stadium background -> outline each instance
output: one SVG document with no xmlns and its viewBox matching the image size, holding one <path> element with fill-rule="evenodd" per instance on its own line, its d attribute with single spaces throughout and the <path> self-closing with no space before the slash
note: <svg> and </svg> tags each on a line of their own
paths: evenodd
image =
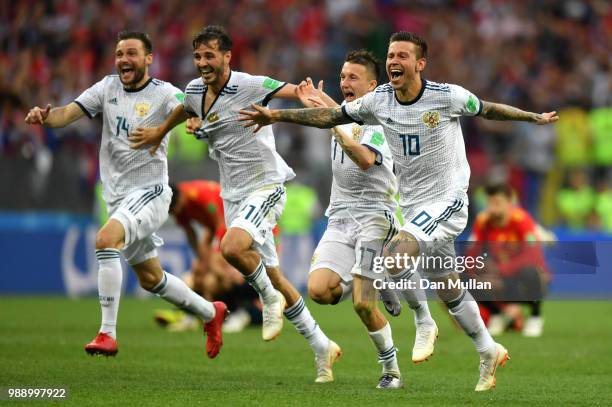
<svg viewBox="0 0 612 407">
<path fill-rule="evenodd" d="M 483 99 L 504 102 L 534 111 L 558 110 L 561 120 L 554 126 L 534 126 L 520 123 L 462 120 L 471 169 L 471 221 L 484 202 L 480 185 L 490 180 L 510 182 L 520 202 L 543 225 L 554 230 L 560 240 L 608 240 L 612 227 L 612 8 L 607 1 L 349 1 L 94 1 L 63 1 L 0 2 L 0 251 L 8 263 L 7 270 L 22 269 L 0 284 L 0 292 L 60 292 L 65 289 L 73 295 L 95 292 L 95 263 L 91 246 L 101 202 L 96 197 L 101 120 L 83 120 L 62 130 L 26 126 L 22 118 L 32 105 L 61 105 L 72 101 L 81 91 L 112 71 L 116 33 L 126 28 L 144 30 L 151 35 L 155 47 L 152 75 L 182 87 L 195 75 L 191 59 L 190 39 L 204 24 L 221 23 L 229 29 L 234 41 L 232 68 L 296 83 L 307 76 L 325 80 L 326 90 L 339 100 L 338 72 L 347 51 L 367 47 L 384 60 L 389 33 L 399 30 L 411 30 L 422 34 L 429 42 L 430 56 L 424 77 L 434 80 L 461 84 Z M 309 253 L 326 223 L 322 213 L 329 199 L 330 173 L 328 137 L 323 130 L 280 124 L 275 127 L 278 150 L 298 174 L 284 220 L 283 257 L 288 264 L 301 264 L 287 271 L 298 285 L 303 286 Z M 173 181 L 198 178 L 218 179 L 217 164 L 208 158 L 205 144 L 181 134 L 180 128 L 171 140 L 170 175 Z M 189 251 L 170 221 L 162 233 L 168 243 L 162 256 L 168 269 L 179 274 L 187 268 Z"/>
<path fill-rule="evenodd" d="M 610 338 L 612 234 L 612 5 L 606 0 L 511 1 L 501 0 L 320 0 L 180 1 L 96 0 L 0 1 L 0 257 L 0 386 L 70 387 L 69 405 L 182 405 L 223 403 L 227 405 L 370 405 L 412 402 L 428 405 L 525 404 L 534 405 L 610 405 Z M 413 335 L 411 323 L 402 317 L 392 321 L 407 386 L 404 392 L 383 394 L 370 391 L 379 372 L 372 349 L 348 303 L 331 309 L 310 304 L 314 317 L 343 348 L 346 355 L 336 368 L 336 384 L 323 388 L 312 384 L 312 357 L 301 338 L 288 326 L 279 340 L 264 345 L 257 329 L 226 336 L 223 355 L 212 363 L 202 356 L 200 335 L 166 333 L 157 329 L 149 315 L 161 302 L 122 297 L 120 320 L 121 356 L 109 361 L 84 358 L 81 348 L 97 327 L 99 311 L 94 243 L 100 210 L 96 193 L 100 121 L 84 119 L 64 129 L 52 130 L 25 126 L 23 119 L 29 107 L 50 103 L 56 106 L 72 101 L 81 91 L 112 71 L 116 33 L 127 28 L 149 32 L 156 48 L 152 74 L 181 88 L 196 74 L 191 61 L 191 36 L 205 24 L 225 24 L 234 39 L 232 68 L 296 83 L 307 76 L 325 80 L 326 90 L 339 100 L 338 73 L 346 51 L 366 47 L 384 59 L 389 33 L 408 29 L 424 35 L 431 49 L 425 78 L 463 85 L 483 99 L 513 104 L 532 111 L 558 110 L 560 123 L 545 127 L 467 119 L 462 122 L 471 169 L 471 221 L 483 202 L 480 186 L 488 180 L 508 181 L 517 192 L 518 199 L 542 225 L 553 230 L 566 245 L 548 258 L 561 270 L 553 282 L 551 296 L 562 300 L 545 303 L 545 334 L 537 341 L 506 333 L 501 339 L 514 356 L 509 368 L 501 372 L 496 392 L 480 395 L 472 392 L 476 363 L 471 344 L 454 329 L 441 307 L 431 306 L 441 331 L 435 357 L 423 367 L 410 366 L 407 360 Z M 282 260 L 303 264 L 326 222 L 322 215 L 330 190 L 329 143 L 324 131 L 297 126 L 276 125 L 277 149 L 298 174 L 284 226 Z M 218 178 L 216 164 L 207 157 L 206 146 L 183 135 L 174 135 L 169 163 L 171 179 Z M 165 268 L 178 275 L 188 269 L 190 252 L 180 231 L 169 222 L 161 231 L 166 243 L 160 254 Z M 286 268 L 295 281 L 305 277 L 305 266 Z M 124 291 L 142 296 L 131 275 Z"/>
</svg>

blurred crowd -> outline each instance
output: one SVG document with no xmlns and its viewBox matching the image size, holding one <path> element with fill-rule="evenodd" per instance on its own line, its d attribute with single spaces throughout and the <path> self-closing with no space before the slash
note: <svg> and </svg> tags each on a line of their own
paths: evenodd
<svg viewBox="0 0 612 407">
<path fill-rule="evenodd" d="M 98 177 L 97 162 L 100 122 L 84 120 L 61 131 L 24 126 L 24 114 L 32 105 L 60 105 L 72 101 L 84 89 L 113 71 L 114 46 L 117 32 L 126 29 L 146 31 L 152 36 L 155 57 L 151 74 L 182 88 L 196 75 L 191 59 L 191 37 L 205 24 L 223 24 L 233 36 L 232 68 L 296 83 L 307 76 L 325 80 L 325 89 L 339 100 L 338 73 L 346 51 L 367 47 L 384 60 L 390 33 L 401 30 L 416 31 L 427 40 L 430 51 L 425 77 L 432 80 L 460 84 L 484 99 L 511 104 L 533 111 L 559 111 L 562 119 L 557 126 L 541 127 L 516 123 L 463 120 L 463 125 L 472 173 L 472 191 L 477 197 L 478 186 L 491 179 L 510 181 L 523 205 L 544 224 L 564 224 L 574 228 L 612 229 L 612 175 L 609 170 L 612 163 L 612 4 L 605 0 L 377 0 L 193 0 L 173 1 L 151 0 L 24 0 L 0 3 L 0 209 L 48 209 L 87 212 L 92 208 L 94 186 Z M 316 188 L 324 205 L 327 201 L 330 181 L 326 166 L 328 141 L 315 130 L 286 125 L 278 127 L 278 149 L 298 171 L 300 181 Z M 213 173 L 194 168 L 211 168 L 202 149 L 196 154 L 178 146 L 171 163 L 171 175 L 176 178 L 208 177 Z"/>
</svg>

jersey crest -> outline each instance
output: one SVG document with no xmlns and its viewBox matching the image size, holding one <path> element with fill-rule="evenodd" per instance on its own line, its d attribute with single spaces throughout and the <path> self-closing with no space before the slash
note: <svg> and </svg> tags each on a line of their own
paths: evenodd
<svg viewBox="0 0 612 407">
<path fill-rule="evenodd" d="M 427 127 L 432 129 L 436 127 L 439 124 L 440 120 L 440 113 L 436 111 L 425 112 L 422 118 L 423 122 Z"/>
<path fill-rule="evenodd" d="M 150 104 L 146 103 L 137 103 L 135 106 L 136 114 L 141 118 L 147 115 L 150 109 Z"/>
<path fill-rule="evenodd" d="M 352 137 L 354 141 L 358 141 L 360 140 L 362 131 L 360 126 L 356 125 L 352 127 Z"/>
<path fill-rule="evenodd" d="M 219 116 L 217 112 L 213 112 L 207 116 L 207 119 L 208 123 L 213 123 L 219 120 Z"/>
</svg>

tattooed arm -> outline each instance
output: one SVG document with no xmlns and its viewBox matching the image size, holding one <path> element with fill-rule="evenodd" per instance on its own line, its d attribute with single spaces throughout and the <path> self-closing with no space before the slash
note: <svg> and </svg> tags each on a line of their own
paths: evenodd
<svg viewBox="0 0 612 407">
<path fill-rule="evenodd" d="M 321 128 L 330 128 L 342 124 L 351 123 L 352 121 L 343 114 L 340 107 L 335 107 L 331 108 L 292 109 L 272 111 L 272 116 L 276 122 L 278 121 L 294 123 Z"/>
<path fill-rule="evenodd" d="M 531 112 L 527 112 L 511 106 L 503 104 L 489 102 L 482 100 L 482 111 L 480 115 L 484 118 L 491 120 L 507 120 L 531 122 L 540 125 L 556 122 L 559 118 L 555 111 L 547 113 L 542 113 L 540 114 Z"/>
<path fill-rule="evenodd" d="M 238 119 L 245 122 L 244 127 L 256 126 L 255 133 L 262 127 L 277 122 L 286 122 L 321 128 L 330 128 L 338 125 L 352 122 L 349 118 L 344 115 L 340 107 L 328 108 L 287 109 L 281 110 L 273 110 L 257 105 L 250 105 L 255 111 L 240 110 L 241 117 Z"/>
</svg>

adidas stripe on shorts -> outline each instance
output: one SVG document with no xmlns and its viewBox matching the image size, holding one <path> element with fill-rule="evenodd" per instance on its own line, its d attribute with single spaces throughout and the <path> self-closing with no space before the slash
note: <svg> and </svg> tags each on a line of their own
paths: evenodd
<svg viewBox="0 0 612 407">
<path fill-rule="evenodd" d="M 126 260 L 130 265 L 139 264 L 146 260 L 157 257 L 157 247 L 163 246 L 163 240 L 155 233 L 168 218 L 168 210 L 172 195 L 171 189 L 166 185 L 155 185 L 133 191 L 117 203 L 108 205 L 108 210 L 111 218 L 115 219 L 123 225 L 125 232 L 125 245 L 122 252 Z"/>
<path fill-rule="evenodd" d="M 422 205 L 406 208 L 401 208 L 405 222 L 401 230 L 409 233 L 419 241 L 421 253 L 430 256 L 455 257 L 454 240 L 462 233 L 466 226 L 468 218 L 468 201 L 459 198 L 432 204 Z M 423 277 L 443 277 L 454 270 L 450 269 L 430 268 L 422 268 L 420 271 Z"/>
<path fill-rule="evenodd" d="M 225 220 L 228 228 L 239 228 L 245 230 L 253 239 L 253 249 L 261 256 L 263 264 L 267 267 L 275 267 L 279 266 L 279 262 L 273 235 L 273 230 L 284 209 L 286 201 L 286 194 L 285 187 L 281 184 L 276 184 L 261 188 L 253 192 L 242 201 L 236 202 L 224 200 Z"/>
<path fill-rule="evenodd" d="M 311 263 L 310 272 L 322 268 L 327 268 L 339 275 L 343 282 L 348 283 L 353 279 L 354 274 L 371 280 L 383 278 L 383 273 L 375 273 L 373 262 L 375 256 L 382 256 L 384 246 L 390 242 L 397 232 L 399 226 L 395 217 L 390 211 L 382 210 L 378 212 L 367 212 L 349 217 L 338 218 L 334 217 L 330 218 L 326 230 L 314 252 Z"/>
</svg>

